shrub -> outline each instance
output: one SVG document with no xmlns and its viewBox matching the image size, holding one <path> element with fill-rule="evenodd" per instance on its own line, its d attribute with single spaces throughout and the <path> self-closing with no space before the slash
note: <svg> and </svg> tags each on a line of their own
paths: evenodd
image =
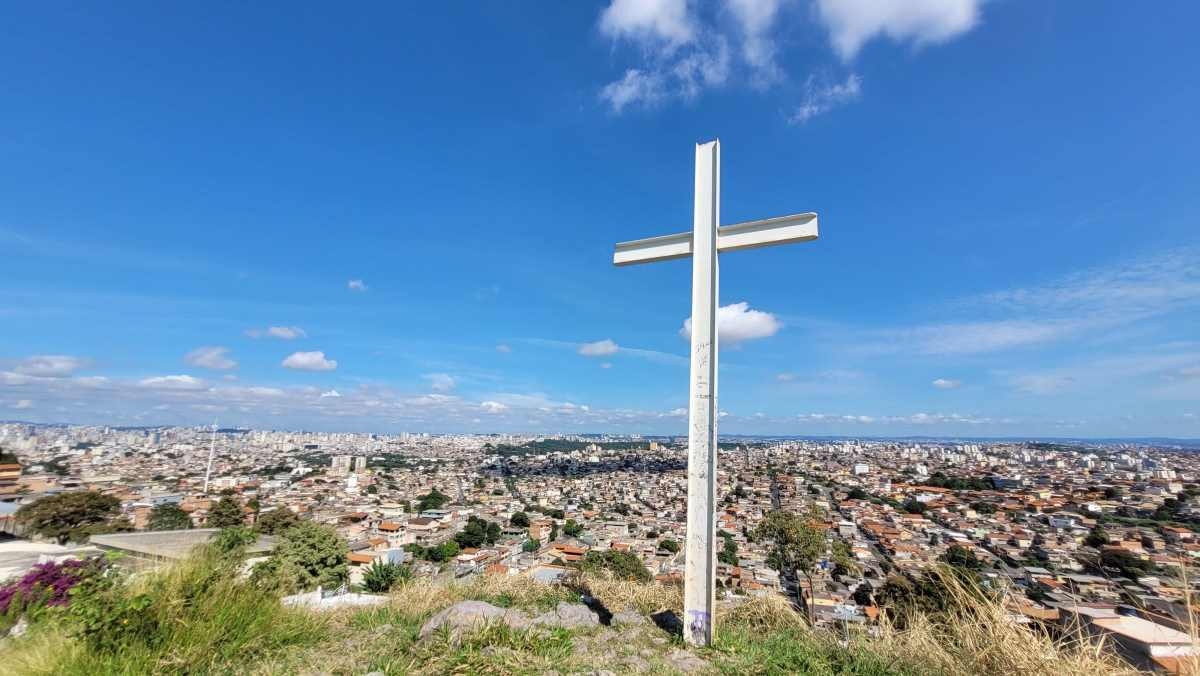
<svg viewBox="0 0 1200 676">
<path fill-rule="evenodd" d="M 261 514 L 255 522 L 255 529 L 259 532 L 268 535 L 277 535 L 282 533 L 298 523 L 299 519 L 294 512 L 286 508 L 277 508 Z"/>
<path fill-rule="evenodd" d="M 70 600 L 71 591 L 87 578 L 102 572 L 107 567 L 102 558 L 84 560 L 68 559 L 61 562 L 48 562 L 35 565 L 19 578 L 0 587 L 0 628 L 14 621 L 22 614 L 35 615 L 46 608 L 67 606 Z"/>
<path fill-rule="evenodd" d="M 364 587 L 371 593 L 385 593 L 391 590 L 397 583 L 411 579 L 412 575 L 411 569 L 407 566 L 383 561 L 376 559 L 366 571 L 363 578 Z"/>
<path fill-rule="evenodd" d="M 176 504 L 168 503 L 155 506 L 151 511 L 148 528 L 153 531 L 190 529 L 192 525 L 191 516 Z"/>
<path fill-rule="evenodd" d="M 614 550 L 607 550 L 602 552 L 590 551 L 578 564 L 579 568 L 586 573 L 595 573 L 601 571 L 606 571 L 612 574 L 616 579 L 639 581 L 648 581 L 653 577 L 641 560 L 635 554 Z"/>
<path fill-rule="evenodd" d="M 331 528 L 311 522 L 302 522 L 282 533 L 270 559 L 254 567 L 252 578 L 263 588 L 286 590 L 308 590 L 317 586 L 332 587 L 342 584 L 348 578 L 347 545 Z"/>
</svg>

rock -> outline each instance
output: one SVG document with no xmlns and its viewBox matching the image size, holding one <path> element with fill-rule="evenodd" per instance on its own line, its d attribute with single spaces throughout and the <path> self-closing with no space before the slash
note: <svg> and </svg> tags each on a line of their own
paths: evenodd
<svg viewBox="0 0 1200 676">
<path fill-rule="evenodd" d="M 600 622 L 596 614 L 584 604 L 560 601 L 555 610 L 544 613 L 533 620 L 534 625 L 546 625 L 572 629 L 598 626 Z"/>
<path fill-rule="evenodd" d="M 8 635 L 9 637 L 16 638 L 22 636 L 28 631 L 28 623 L 26 618 L 23 615 L 14 626 L 9 630 Z"/>
<path fill-rule="evenodd" d="M 448 627 L 456 636 L 464 630 L 480 627 L 491 622 L 500 622 L 514 628 L 523 628 L 529 624 L 528 617 L 519 611 L 507 610 L 482 601 L 461 601 L 439 612 L 429 619 L 422 627 L 419 633 L 420 638 L 425 639 L 443 626 Z"/>
<path fill-rule="evenodd" d="M 620 625 L 636 626 L 648 624 L 650 622 L 643 615 L 632 609 L 627 609 L 617 613 L 612 616 L 612 623 Z"/>
<path fill-rule="evenodd" d="M 684 672 L 689 673 L 695 671 L 703 671 L 709 669 L 709 663 L 690 652 L 681 649 L 677 649 L 666 656 L 666 660 L 670 665 Z"/>
</svg>

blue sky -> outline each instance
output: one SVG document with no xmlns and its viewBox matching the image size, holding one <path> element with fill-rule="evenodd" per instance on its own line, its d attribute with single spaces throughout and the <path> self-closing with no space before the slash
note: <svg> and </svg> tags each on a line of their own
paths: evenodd
<svg viewBox="0 0 1200 676">
<path fill-rule="evenodd" d="M 684 432 L 690 264 L 684 261 L 617 269 L 610 264 L 613 243 L 690 227 L 694 142 L 721 137 L 724 223 L 809 210 L 821 213 L 820 241 L 722 256 L 721 430 L 732 434 L 1200 436 L 1200 134 L 1200 45 L 1194 38 L 1200 6 L 955 0 L 659 0 L 584 3 L 374 4 L 353 11 L 288 3 L 123 4 L 119 7 L 37 3 L 6 8 L 0 43 L 0 419 L 125 424 L 198 424 L 370 431 Z"/>
</svg>

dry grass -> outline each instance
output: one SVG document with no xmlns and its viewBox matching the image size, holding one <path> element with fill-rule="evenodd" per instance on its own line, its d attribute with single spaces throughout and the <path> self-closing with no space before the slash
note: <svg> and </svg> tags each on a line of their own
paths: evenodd
<svg viewBox="0 0 1200 676">
<path fill-rule="evenodd" d="M 956 676 L 973 676 L 977 674 L 1027 674 L 1031 676 L 1102 676 L 1139 673 L 1095 641 L 1058 641 L 1014 621 L 1002 604 L 980 598 L 977 591 L 968 588 L 958 576 L 941 574 L 940 579 L 953 600 L 950 610 L 935 614 L 910 613 L 904 617 L 903 627 L 885 620 L 880 624 L 878 637 L 856 639 L 872 651 L 891 656 L 906 662 L 924 665 L 930 672 Z"/>
<path fill-rule="evenodd" d="M 614 613 L 630 608 L 647 615 L 663 610 L 671 610 L 681 614 L 683 606 L 683 590 L 681 585 L 675 584 L 643 583 L 616 579 L 606 572 L 579 574 L 571 582 L 572 586 L 600 601 L 608 609 Z"/>
<path fill-rule="evenodd" d="M 806 621 L 794 608 L 790 601 L 779 596 L 752 597 L 741 602 L 717 609 L 717 631 L 727 628 L 737 627 L 765 633 L 778 631 L 800 629 L 808 626 Z"/>
</svg>

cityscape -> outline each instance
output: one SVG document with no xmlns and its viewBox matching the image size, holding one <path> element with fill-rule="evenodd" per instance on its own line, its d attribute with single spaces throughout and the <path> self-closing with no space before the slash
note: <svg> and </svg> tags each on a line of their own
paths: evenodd
<svg viewBox="0 0 1200 676">
<path fill-rule="evenodd" d="M 1171 443 L 722 438 L 718 462 L 719 595 L 788 597 L 820 627 L 871 623 L 899 580 L 938 566 L 952 552 L 970 559 L 984 584 L 1003 591 L 1005 608 L 1022 622 L 1065 625 L 1085 619 L 1143 668 L 1153 667 L 1160 650 L 1191 646 L 1188 612 L 1180 602 L 1195 591 L 1182 573 L 1200 556 L 1200 468 L 1195 448 Z M 119 500 L 120 531 L 155 533 L 155 515 L 171 505 L 186 514 L 185 529 L 212 528 L 219 501 L 235 500 L 238 524 L 270 523 L 280 514 L 328 525 L 348 544 L 349 583 L 358 586 L 375 562 L 405 563 L 417 577 L 457 579 L 496 574 L 556 582 L 591 552 L 617 551 L 633 555 L 660 584 L 682 581 L 687 502 L 686 437 L 379 434 L 342 434 L 206 428 L 113 428 L 7 423 L 0 427 L 0 442 L 17 460 L 0 467 L 0 527 L 19 532 L 12 507 L 63 491 L 96 490 Z M 821 514 L 825 545 L 807 575 L 781 575 L 768 543 L 753 536 L 769 513 L 779 511 Z M 90 546 L 154 560 L 153 544 L 127 542 L 118 534 L 93 536 Z M 11 574 L 51 553 L 67 553 L 79 545 L 46 545 L 0 561 Z M 1145 609 L 1145 617 L 1115 611 L 1132 604 Z"/>
</svg>

